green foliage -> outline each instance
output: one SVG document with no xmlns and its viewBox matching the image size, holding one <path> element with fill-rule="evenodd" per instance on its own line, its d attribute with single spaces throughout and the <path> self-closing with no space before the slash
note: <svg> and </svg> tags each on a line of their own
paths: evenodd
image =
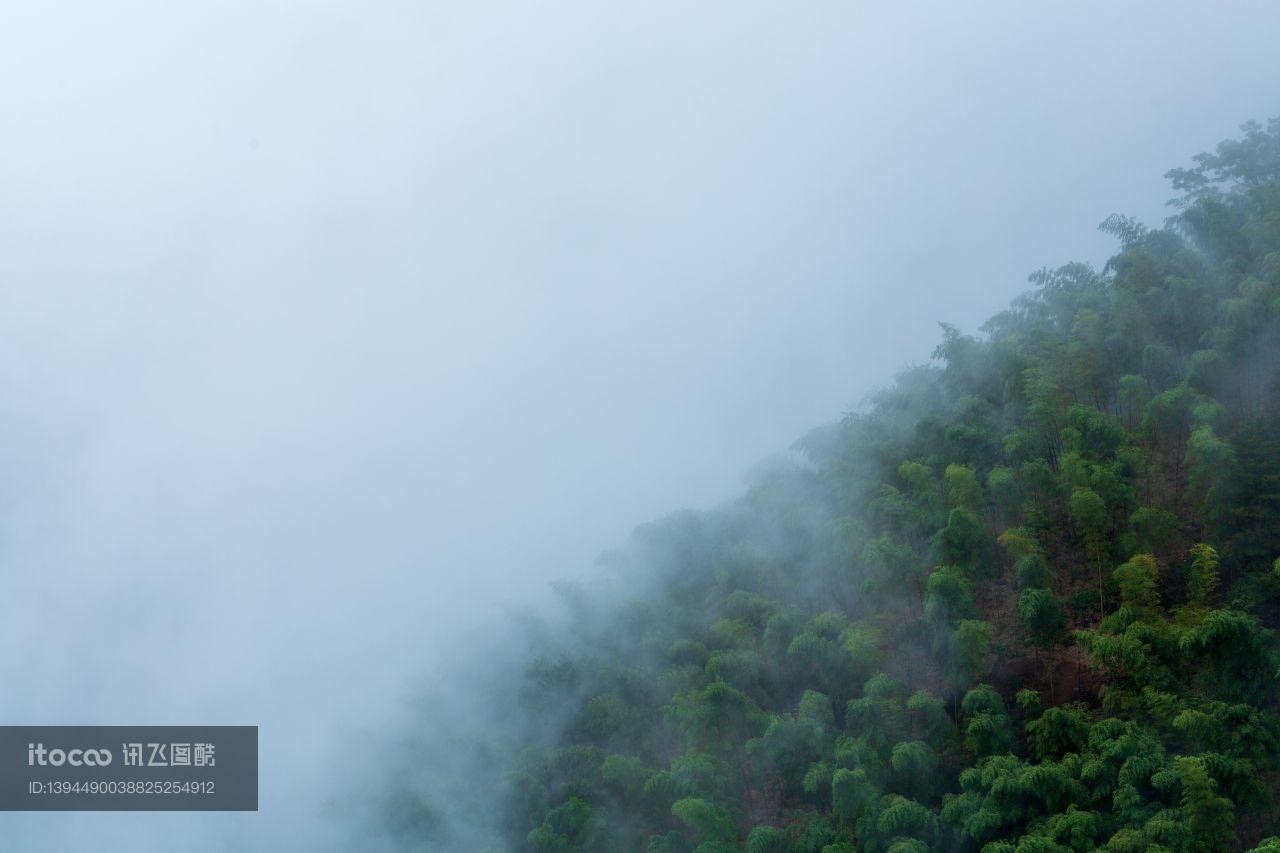
<svg viewBox="0 0 1280 853">
<path fill-rule="evenodd" d="M 741 736 L 759 728 L 763 716 L 759 710 L 743 693 L 721 680 L 714 680 L 701 689 L 686 692 L 675 697 L 675 715 L 691 743 L 714 748 L 740 740 Z"/>
<path fill-rule="evenodd" d="M 805 462 L 765 474 L 740 501 L 707 513 L 682 513 L 641 529 L 618 563 L 630 601 L 580 602 L 567 637 L 538 645 L 513 709 L 528 739 L 506 764 L 502 814 L 513 851 L 649 850 L 653 853 L 761 853 L 1127 851 L 1280 851 L 1280 699 L 1275 628 L 1280 619 L 1280 123 L 1274 121 L 1170 174 L 1185 198 L 1171 227 L 1151 230 L 1124 216 L 1103 223 L 1121 247 L 1101 273 L 1077 263 L 1033 275 L 1033 289 L 972 337 L 946 326 L 933 365 L 910 369 L 865 408 L 797 443 Z M 403 796 L 389 812 L 407 836 L 442 839 L 442 810 Z"/>
<path fill-rule="evenodd" d="M 1052 571 L 1046 559 L 1040 553 L 1029 553 L 1017 559 L 1014 565 L 1016 583 L 1019 589 L 1035 589 L 1048 587 L 1052 581 L 1053 577 Z"/>
<path fill-rule="evenodd" d="M 908 836 L 927 843 L 936 835 L 938 827 L 937 816 L 922 804 L 898 795 L 890 795 L 885 806 L 880 812 L 876 821 L 876 829 L 883 836 L 894 838 Z"/>
<path fill-rule="evenodd" d="M 860 735 L 878 747 L 886 748 L 899 739 L 906 731 L 907 719 L 902 700 L 900 685 L 887 674 L 877 673 L 865 683 L 862 696 L 848 703 L 845 715 L 845 729 Z"/>
<path fill-rule="evenodd" d="M 973 511 L 963 506 L 958 506 L 950 510 L 947 519 L 947 524 L 934 536 L 934 544 L 939 556 L 944 562 L 957 564 L 972 571 L 976 569 L 984 555 L 985 547 L 989 537 L 986 527 Z"/>
<path fill-rule="evenodd" d="M 935 748 L 940 747 L 954 729 L 954 724 L 947 712 L 944 703 L 937 697 L 925 690 L 919 690 L 912 694 L 906 702 L 909 731 Z"/>
<path fill-rule="evenodd" d="M 1178 515 L 1162 508 L 1142 506 L 1130 516 L 1130 524 L 1135 534 L 1138 547 L 1146 552 L 1165 551 L 1177 537 L 1180 523 Z"/>
<path fill-rule="evenodd" d="M 1134 557 L 1114 571 L 1113 576 L 1117 582 L 1120 592 L 1122 604 L 1127 607 L 1145 610 L 1154 610 L 1160 606 L 1160 600 L 1157 588 L 1157 567 L 1154 557 L 1142 554 Z"/>
<path fill-rule="evenodd" d="M 1105 541 L 1110 527 L 1110 515 L 1104 502 L 1098 494 L 1086 487 L 1076 489 L 1071 495 L 1069 503 L 1071 518 L 1089 545 L 1099 549 Z"/>
<path fill-rule="evenodd" d="M 930 853 L 930 846 L 921 840 L 913 838 L 895 838 L 886 851 L 886 853 Z"/>
<path fill-rule="evenodd" d="M 772 826 L 758 826 L 748 835 L 746 849 L 748 853 L 788 853 L 790 845 L 788 836 L 783 830 Z"/>
<path fill-rule="evenodd" d="M 925 616 L 937 627 L 944 628 L 964 619 L 972 617 L 975 613 L 972 599 L 971 586 L 961 570 L 954 566 L 943 566 L 929 575 L 924 600 Z"/>
<path fill-rule="evenodd" d="M 990 624 L 980 620 L 967 619 L 961 621 L 951 636 L 951 652 L 961 683 L 971 683 L 984 675 L 987 668 L 986 658 L 989 646 Z"/>
<path fill-rule="evenodd" d="M 1190 838 L 1188 848 L 1198 853 L 1224 850 L 1228 846 L 1234 834 L 1234 817 L 1231 801 L 1216 794 L 1217 784 L 1209 774 L 1202 759 L 1191 757 L 1177 759 L 1176 764 L 1183 786 L 1180 802 Z"/>
<path fill-rule="evenodd" d="M 1019 617 L 1030 633 L 1032 642 L 1038 646 L 1051 646 L 1059 639 L 1065 626 L 1065 617 L 1060 600 L 1049 589 L 1026 589 L 1021 594 L 1018 607 Z"/>
<path fill-rule="evenodd" d="M 951 463 L 946 468 L 944 474 L 948 505 L 953 508 L 962 508 L 974 513 L 981 511 L 985 504 L 985 499 L 982 488 L 973 467 Z"/>
<path fill-rule="evenodd" d="M 575 797 L 548 813 L 546 822 L 529 833 L 528 839 L 533 848 L 541 853 L 555 853 L 577 849 L 583 846 L 582 841 L 590 829 L 594 811 L 586 801 Z"/>
<path fill-rule="evenodd" d="M 856 822 L 873 807 L 879 796 L 879 792 L 862 769 L 851 770 L 841 769 L 835 771 L 832 777 L 832 802 L 833 814 L 839 819 L 848 823 Z"/>
<path fill-rule="evenodd" d="M 1191 549 L 1192 561 L 1187 583 L 1187 598 L 1188 604 L 1201 607 L 1206 606 L 1220 582 L 1218 553 L 1211 546 L 1201 543 Z"/>
<path fill-rule="evenodd" d="M 988 685 L 981 685 L 967 693 L 962 703 L 962 709 L 966 719 L 964 728 L 966 745 L 976 758 L 1007 752 L 1013 745 L 1013 732 L 1003 701 L 997 692 Z"/>
<path fill-rule="evenodd" d="M 1054 707 L 1046 710 L 1036 719 L 1027 724 L 1026 729 L 1037 757 L 1042 761 L 1060 761 L 1065 754 L 1082 752 L 1088 744 L 1090 729 L 1090 720 L 1081 708 Z"/>
<path fill-rule="evenodd" d="M 1006 517 L 1011 516 L 1016 512 L 1023 498 L 1022 491 L 1012 467 L 994 466 L 988 474 L 987 479 L 987 488 L 993 503 Z"/>
<path fill-rule="evenodd" d="M 727 811 L 703 799 L 697 798 L 687 798 L 677 801 L 671 808 L 672 814 L 681 821 L 700 839 L 704 841 L 728 843 L 736 842 L 738 835 L 733 820 Z"/>
<path fill-rule="evenodd" d="M 1202 153 L 1193 158 L 1197 166 L 1190 168 L 1174 168 L 1166 174 L 1174 188 L 1185 193 L 1184 205 L 1208 198 L 1216 199 L 1233 186 L 1252 189 L 1280 183 L 1280 119 L 1271 119 L 1264 128 L 1259 122 L 1248 122 L 1240 128 L 1244 133 L 1242 138 L 1220 142 L 1214 153 Z"/>
</svg>

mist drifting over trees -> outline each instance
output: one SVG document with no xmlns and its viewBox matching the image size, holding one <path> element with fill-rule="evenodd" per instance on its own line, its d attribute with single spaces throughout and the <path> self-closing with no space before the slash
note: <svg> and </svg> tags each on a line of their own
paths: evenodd
<svg viewBox="0 0 1280 853">
<path fill-rule="evenodd" d="M 451 753 L 468 757 L 441 775 L 428 747 L 391 778 L 375 833 L 393 849 L 799 853 L 1280 850 L 1280 752 L 1275 628 L 1280 617 L 1280 121 L 1273 118 L 1170 172 L 1176 213 L 1160 228 L 1115 215 L 1101 225 L 1120 245 L 1102 270 L 1076 263 L 1034 274 L 1031 289 L 973 335 L 945 325 L 931 363 L 906 371 L 862 409 L 797 441 L 792 454 L 760 469 L 745 495 L 713 511 L 679 513 L 637 529 L 628 547 L 607 557 L 604 583 L 562 589 L 563 625 L 531 629 L 519 676 L 494 677 L 470 722 L 407 735 L 420 745 L 451 731 Z M 443 718 L 424 705 L 422 724 Z"/>
<path fill-rule="evenodd" d="M 1016 842 L 1073 804 L 1101 821 L 1077 846 L 1107 843 L 1124 827 L 1162 839 L 1149 808 L 1183 809 L 1183 783 L 1136 784 L 1140 817 L 1120 826 L 1101 782 L 1054 753 L 1071 781 L 1052 805 L 998 794 L 999 827 L 979 833 L 963 773 L 986 760 L 964 741 L 986 683 L 1004 706 L 988 709 L 995 754 L 1038 763 L 1016 690 L 1029 683 L 1044 708 L 1102 721 L 1111 671 L 1122 578 L 1178 632 L 1187 602 L 1232 615 L 1213 630 L 1273 624 L 1248 552 L 1268 561 L 1266 410 L 1267 343 L 1245 328 L 1269 315 L 1207 296 L 1253 292 L 1200 232 L 1257 242 L 1266 218 L 1231 219 L 1235 196 L 1267 185 L 1267 124 L 1215 149 L 1245 119 L 1275 114 L 1273 0 L 1036 3 L 678 2 L 343 0 L 43 0 L 0 7 L 0 723 L 259 725 L 260 812 L 0 812 L 0 849 L 37 853 L 321 853 L 671 847 L 796 845 Z M 1156 725 L 1164 756 L 1203 758 L 1211 797 L 1227 798 L 1240 847 L 1268 837 L 1270 806 L 1228 789 L 1223 744 L 1182 742 Z M 1213 700 L 1268 711 L 1266 697 L 1223 698 L 1202 664 L 1179 663 L 1156 688 L 1219 722 Z M 878 828 L 886 796 L 902 796 L 934 814 L 936 833 Z M 981 324 L 1022 292 L 1029 270 L 1087 263 L 1038 277 L 1036 297 L 985 332 Z M 1136 639 L 1142 654 L 1210 654 L 1170 633 Z M 889 724 L 872 723 L 850 704 L 879 695 Z M 1007 530 L 1026 531 L 1026 555 L 1000 542 Z M 1177 274 L 1139 270 L 1181 252 Z M 1168 166 L 1184 206 L 1168 208 Z M 946 716 L 910 705 L 921 690 Z M 835 804 L 864 791 L 867 808 Z"/>
</svg>

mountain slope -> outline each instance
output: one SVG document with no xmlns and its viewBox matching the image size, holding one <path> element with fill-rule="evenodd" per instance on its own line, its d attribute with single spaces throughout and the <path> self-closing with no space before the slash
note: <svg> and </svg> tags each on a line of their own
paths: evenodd
<svg viewBox="0 0 1280 853">
<path fill-rule="evenodd" d="M 1034 288 L 972 338 L 946 327 L 933 364 L 906 372 L 865 410 L 798 442 L 804 463 L 770 468 L 741 500 L 714 512 L 681 514 L 638 530 L 631 548 L 612 559 L 628 599 L 605 610 L 591 597 L 568 595 L 572 625 L 528 670 L 514 722 L 527 730 L 526 747 L 506 768 L 501 821 L 510 850 L 799 853 L 870 851 L 1246 850 L 1279 830 L 1276 624 L 1280 615 L 1280 121 L 1275 120 L 1169 174 L 1181 196 L 1178 215 L 1159 231 L 1116 216 L 1103 225 L 1122 245 L 1101 274 L 1078 264 L 1034 275 Z"/>
</svg>

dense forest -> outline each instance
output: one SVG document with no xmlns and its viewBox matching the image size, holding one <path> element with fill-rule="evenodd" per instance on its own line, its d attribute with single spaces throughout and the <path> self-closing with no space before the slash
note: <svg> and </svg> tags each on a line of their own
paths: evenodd
<svg viewBox="0 0 1280 853">
<path fill-rule="evenodd" d="M 1280 120 L 1271 120 L 1170 172 L 1176 213 L 1158 230 L 1117 215 L 1101 225 L 1120 245 L 1103 270 L 1075 264 L 1032 276 L 1033 288 L 971 337 L 945 325 L 931 364 L 909 370 L 857 412 L 798 441 L 792 463 L 769 466 L 740 500 L 710 512 L 683 512 L 638 530 L 630 547 L 608 559 L 626 594 L 612 600 L 565 591 L 570 624 L 557 639 L 540 641 L 508 715 L 524 741 L 502 764 L 502 791 L 488 793 L 507 850 L 520 851 L 648 851 L 652 853 L 914 853 L 918 851 L 1280 851 L 1280 728 L 1275 627 L 1280 624 Z"/>
</svg>

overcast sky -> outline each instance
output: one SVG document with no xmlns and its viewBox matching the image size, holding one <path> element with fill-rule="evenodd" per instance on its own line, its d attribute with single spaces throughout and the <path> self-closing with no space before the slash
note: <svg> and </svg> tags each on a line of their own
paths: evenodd
<svg viewBox="0 0 1280 853">
<path fill-rule="evenodd" d="M 338 733 L 377 724 L 427 672 L 463 654 L 456 637 L 545 597 L 548 579 L 589 576 L 595 555 L 653 516 L 731 498 L 748 468 L 816 425 L 836 419 L 903 366 L 928 359 L 941 319 L 972 331 L 1022 290 L 1029 271 L 1074 260 L 1104 261 L 1112 245 L 1094 226 L 1115 211 L 1158 224 L 1167 213 L 1164 171 L 1280 106 L 1273 3 L 724 3 L 42 2 L 0 8 L 0 720 L 31 723 L 241 723 L 262 725 L 261 813 L 213 815 L 15 814 L 0 820 L 0 847 L 28 850 L 324 850 L 317 810 L 338 778 Z"/>
</svg>

